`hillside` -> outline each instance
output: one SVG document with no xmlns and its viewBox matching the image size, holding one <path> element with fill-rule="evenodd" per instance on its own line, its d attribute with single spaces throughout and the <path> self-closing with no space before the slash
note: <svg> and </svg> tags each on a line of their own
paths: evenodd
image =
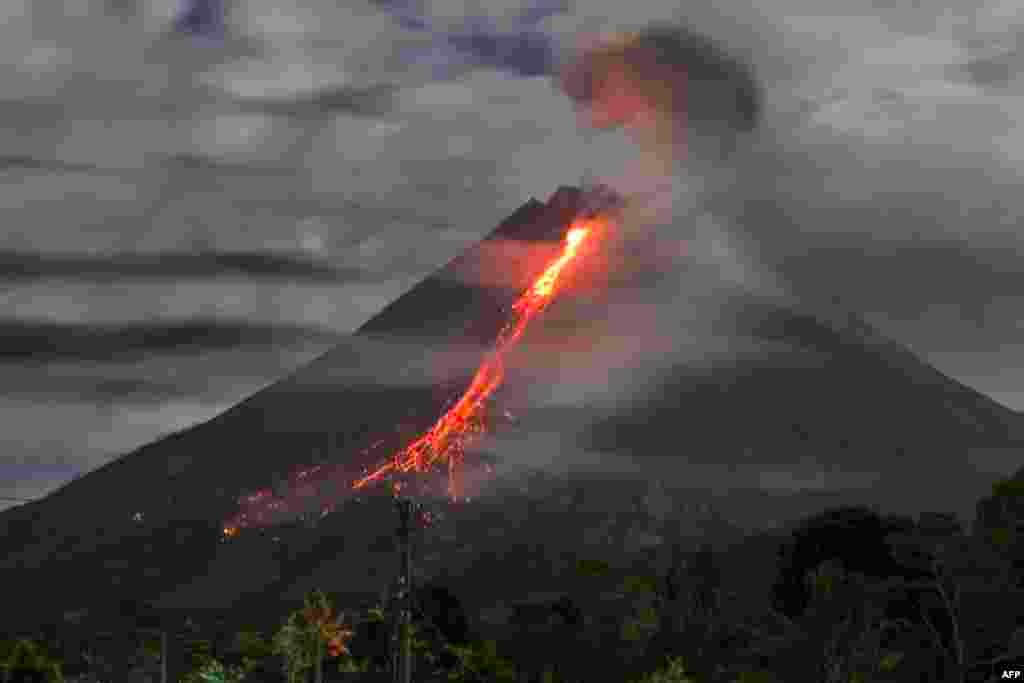
<svg viewBox="0 0 1024 683">
<path fill-rule="evenodd" d="M 746 529 L 775 526 L 840 502 L 866 502 L 899 509 L 970 510 L 991 479 L 971 464 L 971 449 L 1020 448 L 1023 418 L 950 379 L 856 320 L 741 298 L 719 316 L 719 332 L 777 342 L 777 350 L 733 358 L 727 364 L 672 365 L 647 394 L 624 408 L 527 406 L 517 422 L 501 428 L 510 437 L 537 432 L 579 432 L 587 449 L 628 465 L 629 477 L 573 468 L 529 482 L 518 474 L 487 484 L 478 501 L 438 505 L 445 513 L 423 550 L 423 574 L 453 577 L 472 602 L 513 600 L 570 579 L 573 557 L 594 554 L 625 565 L 649 554 L 661 557 L 672 542 L 691 544 L 704 537 L 726 544 L 742 540 Z M 541 270 L 582 198 L 578 190 L 562 187 L 546 205 L 530 200 L 479 243 L 384 309 L 345 343 L 206 423 L 145 446 L 37 501 L 1 513 L 0 569 L 7 615 L 42 617 L 130 596 L 170 607 L 245 610 L 297 595 L 313 585 L 364 596 L 381 591 L 394 569 L 391 535 L 396 520 L 386 498 L 345 499 L 324 518 L 312 502 L 307 516 L 288 525 L 224 540 L 220 522 L 235 511 L 237 497 L 265 486 L 281 487 L 295 467 L 329 463 L 340 482 L 369 464 L 360 452 L 378 440 L 384 453 L 432 423 L 443 405 L 463 388 L 520 289 Z M 500 286 L 479 287 L 492 263 L 495 246 L 511 254 Z M 771 477 L 803 467 L 811 483 L 779 487 Z M 653 480 L 668 487 L 657 514 L 648 499 Z M 627 375 L 645 373 L 640 356 L 634 365 L 613 371 Z M 543 245 L 537 249 L 507 249 L 508 241 Z M 21 590 L 24 585 L 45 586 L 39 593 Z M 818 476 L 819 469 L 853 476 Z"/>
<path fill-rule="evenodd" d="M 434 372 L 432 361 L 440 350 L 466 348 L 466 366 L 473 365 L 505 320 L 501 308 L 512 303 L 522 282 L 533 279 L 556 248 L 567 221 L 576 213 L 579 191 L 563 187 L 545 204 L 533 200 L 520 207 L 481 243 L 472 247 L 387 307 L 355 333 L 351 339 L 285 379 L 253 395 L 214 419 L 140 448 L 72 482 L 42 500 L 4 511 L 0 566 L 7 590 L 27 581 L 49 586 L 48 603 L 65 610 L 109 592 L 151 597 L 205 571 L 221 546 L 221 521 L 234 511 L 238 496 L 286 477 L 294 468 L 326 457 L 343 462 L 381 433 L 395 440 L 432 422 L 441 403 L 469 377 L 463 366 L 429 386 L 378 386 L 368 379 L 393 372 L 396 362 Z M 474 269 L 491 260 L 490 248 L 507 240 L 541 244 L 507 265 L 517 276 L 505 287 L 481 288 L 473 284 Z M 399 358 L 380 352 L 375 340 L 386 332 L 391 338 L 410 339 Z M 321 381 L 340 368 L 357 376 L 325 384 Z M 78 580 L 73 588 L 59 579 L 72 563 Z M 16 590 L 7 603 L 17 605 L 27 598 Z M 353 477 L 370 462 L 350 462 Z M 395 426 L 405 421 L 406 428 L 396 433 Z"/>
</svg>

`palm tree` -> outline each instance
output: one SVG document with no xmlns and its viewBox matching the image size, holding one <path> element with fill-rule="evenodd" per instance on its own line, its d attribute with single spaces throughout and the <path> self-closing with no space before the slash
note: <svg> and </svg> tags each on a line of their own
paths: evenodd
<svg viewBox="0 0 1024 683">
<path fill-rule="evenodd" d="M 273 652 L 285 657 L 285 672 L 290 683 L 298 681 L 306 670 L 313 668 L 316 683 L 322 683 L 323 677 L 322 665 L 325 654 L 333 658 L 349 653 L 347 642 L 353 637 L 353 630 L 343 623 L 344 614 L 336 614 L 327 596 L 321 590 L 314 590 L 305 598 L 303 607 L 290 614 L 273 640 Z"/>
</svg>

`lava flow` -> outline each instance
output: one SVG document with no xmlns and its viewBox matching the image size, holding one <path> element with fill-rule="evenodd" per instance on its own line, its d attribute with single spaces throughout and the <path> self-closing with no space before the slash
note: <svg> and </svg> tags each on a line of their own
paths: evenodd
<svg viewBox="0 0 1024 683">
<path fill-rule="evenodd" d="M 342 490 L 359 490 L 390 475 L 412 472 L 425 472 L 438 463 L 447 463 L 449 495 L 455 500 L 459 495 L 458 470 L 468 445 L 485 430 L 487 400 L 504 380 L 506 355 L 518 342 L 532 320 L 548 306 L 559 291 L 564 271 L 576 258 L 586 240 L 599 231 L 604 219 L 588 218 L 575 220 L 566 233 L 560 252 L 513 304 L 511 316 L 499 333 L 492 350 L 476 372 L 467 390 L 429 429 L 374 470 L 354 482 L 347 478 L 339 483 Z M 223 525 L 224 538 L 233 538 L 242 527 L 268 524 L 290 514 L 294 505 L 305 509 L 318 498 L 314 477 L 329 483 L 337 480 L 345 469 L 343 464 L 321 464 L 291 475 L 286 497 L 276 497 L 268 488 L 239 499 L 243 509 Z M 328 514 L 334 507 L 332 502 L 320 509 L 320 517 Z M 369 456 L 381 441 L 362 451 L 361 456 Z"/>
<path fill-rule="evenodd" d="M 447 462 L 449 474 L 449 495 L 454 499 L 458 496 L 457 473 L 467 445 L 485 429 L 484 421 L 486 401 L 504 380 L 505 355 L 520 339 L 533 318 L 549 305 L 557 292 L 561 274 L 576 257 L 582 244 L 595 231 L 594 219 L 574 223 L 567 232 L 560 255 L 552 261 L 512 306 L 512 316 L 499 333 L 493 350 L 477 371 L 470 385 L 457 402 L 435 422 L 431 428 L 377 469 L 353 484 L 353 489 L 359 489 L 392 473 L 423 472 L 438 462 Z"/>
</svg>

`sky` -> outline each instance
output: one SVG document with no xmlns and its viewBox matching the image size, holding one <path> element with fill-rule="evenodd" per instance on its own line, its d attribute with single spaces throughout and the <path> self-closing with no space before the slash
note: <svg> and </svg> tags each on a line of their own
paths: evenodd
<svg viewBox="0 0 1024 683">
<path fill-rule="evenodd" d="M 179 6 L 166 0 L 79 0 L 51 10 L 25 0 L 5 3 L 0 28 L 0 150 L 0 498 L 0 508 L 41 495 L 156 437 L 205 420 L 325 351 L 399 295 L 481 237 L 531 196 L 544 200 L 560 185 L 577 184 L 584 172 L 608 173 L 635 151 L 621 133 L 582 130 L 571 103 L 549 79 L 451 60 L 444 43 L 402 27 L 383 3 L 261 0 L 229 1 L 224 41 L 199 42 L 168 37 Z M 570 47 L 580 33 L 637 28 L 653 21 L 680 21 L 723 42 L 752 63 L 765 91 L 764 145 L 773 152 L 757 191 L 773 199 L 763 218 L 740 227 L 747 268 L 798 287 L 828 292 L 950 376 L 1017 410 L 1024 410 L 1023 239 L 1017 229 L 1024 199 L 1016 187 L 1024 167 L 1022 22 L 1009 2 L 876 3 L 865 0 L 722 0 L 681 4 L 655 0 L 576 0 L 537 25 L 558 44 Z M 436 27 L 458 28 L 483 11 L 500 28 L 524 7 L 510 0 L 484 4 L 445 0 L 422 6 Z"/>
</svg>

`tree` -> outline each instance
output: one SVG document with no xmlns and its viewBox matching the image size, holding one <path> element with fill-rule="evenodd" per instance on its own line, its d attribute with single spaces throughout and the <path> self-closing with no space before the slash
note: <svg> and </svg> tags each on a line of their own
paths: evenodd
<svg viewBox="0 0 1024 683">
<path fill-rule="evenodd" d="M 353 627 L 354 633 L 350 643 L 350 649 L 352 653 L 352 662 L 355 667 L 370 671 L 382 671 L 387 669 L 389 660 L 390 644 L 390 634 L 386 617 L 383 609 L 378 606 L 367 610 L 361 619 L 357 620 Z"/>
<path fill-rule="evenodd" d="M 515 669 L 508 661 L 499 656 L 496 643 L 490 640 L 482 642 L 476 642 L 465 645 L 452 645 L 448 647 L 456 658 L 457 664 L 448 674 L 448 680 L 460 683 L 510 683 L 516 680 Z"/>
<path fill-rule="evenodd" d="M 617 592 L 626 597 L 628 612 L 620 624 L 616 645 L 628 643 L 627 648 L 633 655 L 632 665 L 650 668 L 674 656 L 683 655 L 698 669 L 718 655 L 718 650 L 735 650 L 738 632 L 716 627 L 722 578 L 717 556 L 711 545 L 705 543 L 687 557 L 679 543 L 673 545 L 668 567 L 660 567 L 653 573 L 624 576 Z M 578 560 L 576 568 L 577 574 L 588 579 L 598 579 L 609 575 L 610 567 L 607 562 L 596 560 Z M 593 662 L 595 656 L 588 654 L 576 658 L 582 661 Z M 602 673 L 608 673 L 607 665 L 602 664 Z"/>
<path fill-rule="evenodd" d="M 429 583 L 416 590 L 413 620 L 420 643 L 419 648 L 424 659 L 446 671 L 451 669 L 457 665 L 457 659 L 448 645 L 462 646 L 472 641 L 468 619 L 461 602 L 449 588 L 437 583 Z"/>
<path fill-rule="evenodd" d="M 690 598 L 692 615 L 698 619 L 708 619 L 717 614 L 720 604 L 720 594 L 722 577 L 717 558 L 710 544 L 704 543 L 694 554 L 685 574 L 691 590 Z"/>
<path fill-rule="evenodd" d="M 562 596 L 549 605 L 550 612 L 549 623 L 554 649 L 562 656 L 553 658 L 551 663 L 553 674 L 574 679 L 578 678 L 583 668 L 582 664 L 586 657 L 586 652 L 580 650 L 584 619 L 583 612 L 576 602 L 568 596 Z"/>
<path fill-rule="evenodd" d="M 790 541 L 780 548 L 778 577 L 772 589 L 772 601 L 775 609 L 791 619 L 799 617 L 810 604 L 811 594 L 804 579 L 806 574 L 830 559 L 836 561 L 847 571 L 856 572 L 873 579 L 881 579 L 889 577 L 922 578 L 924 573 L 901 565 L 894 555 L 887 539 L 892 533 L 909 532 L 915 527 L 912 519 L 892 516 L 884 517 L 867 507 L 854 506 L 831 509 L 806 519 L 794 529 Z"/>
<path fill-rule="evenodd" d="M 696 683 L 697 679 L 692 676 L 685 664 L 684 659 L 677 657 L 670 657 L 663 667 L 647 675 L 640 679 L 639 683 Z"/>
<path fill-rule="evenodd" d="M 962 620 L 964 579 L 981 568 L 987 576 L 986 583 L 1000 594 L 1010 597 L 1014 590 L 1010 575 L 999 566 L 1008 564 L 1009 560 L 985 545 L 985 540 L 959 535 L 947 538 L 931 536 L 918 533 L 894 535 L 891 540 L 894 548 L 907 564 L 914 564 L 921 568 L 921 578 L 910 583 L 909 588 L 918 591 L 922 597 L 919 603 L 922 621 L 927 627 L 932 644 L 944 664 L 950 667 L 956 680 L 961 682 L 967 680 L 969 671 L 990 665 L 991 661 L 973 661 L 981 652 L 969 653 L 966 635 L 970 629 Z M 989 626 L 1008 621 L 996 614 L 986 614 L 986 620 Z M 1002 585 L 989 583 L 993 574 L 1002 578 Z M 982 652 L 987 648 L 980 643 Z"/>
<path fill-rule="evenodd" d="M 984 548 L 965 536 L 958 524 L 944 523 L 936 530 L 935 520 L 946 515 L 927 515 L 931 522 L 913 526 L 909 531 L 889 534 L 886 540 L 897 570 L 886 577 L 851 571 L 840 558 L 827 560 L 807 574 L 808 606 L 796 621 L 806 640 L 817 634 L 825 634 L 823 680 L 847 681 L 851 677 L 865 678 L 898 667 L 902 676 L 913 674 L 931 680 L 966 682 L 970 670 L 985 666 L 990 662 L 971 662 L 966 639 L 967 627 L 962 621 L 962 579 L 981 568 L 987 575 L 992 568 L 980 566 Z M 883 638 L 890 646 L 883 651 L 881 645 Z"/>
<path fill-rule="evenodd" d="M 806 638 L 820 637 L 822 646 L 820 663 L 822 679 L 825 683 L 849 683 L 853 681 L 873 680 L 877 675 L 893 670 L 903 660 L 903 653 L 885 648 L 884 644 L 890 642 L 889 633 L 908 627 L 909 621 L 888 619 L 884 615 L 885 595 L 873 589 L 873 584 L 862 574 L 847 571 L 836 561 L 828 560 L 807 574 L 806 581 L 811 597 L 810 604 L 798 623 Z"/>
<path fill-rule="evenodd" d="M 978 525 L 990 544 L 1006 561 L 1009 572 L 1007 577 L 1014 585 L 1019 585 L 1024 575 L 1024 536 L 1020 533 L 1024 526 L 1024 478 L 1015 477 L 996 481 L 992 486 L 992 496 L 979 502 Z"/>
<path fill-rule="evenodd" d="M 60 661 L 49 656 L 45 649 L 35 641 L 27 638 L 13 640 L 0 641 L 0 675 L 4 683 L 19 683 L 33 681 L 41 683 L 50 683 L 63 681 Z"/>
<path fill-rule="evenodd" d="M 704 678 L 731 656 L 727 653 L 734 651 L 745 637 L 740 630 L 724 623 L 720 613 L 722 574 L 719 559 L 710 543 L 702 543 L 685 561 L 681 550 L 674 551 L 672 565 L 663 579 L 650 583 L 648 590 L 654 595 L 654 601 L 640 616 L 638 626 L 650 634 L 646 644 L 643 660 L 648 663 L 664 661 L 668 657 L 683 655 L 694 674 Z"/>
<path fill-rule="evenodd" d="M 448 587 L 434 583 L 425 585 L 417 591 L 416 599 L 418 616 L 435 627 L 446 642 L 454 644 L 464 644 L 470 641 L 470 632 L 468 619 L 462 603 Z"/>
<path fill-rule="evenodd" d="M 311 668 L 315 670 L 316 683 L 322 683 L 322 664 L 325 653 L 332 657 L 350 654 L 346 643 L 353 635 L 353 630 L 343 623 L 343 615 L 334 615 L 334 609 L 323 591 L 315 590 L 306 595 L 303 607 L 290 614 L 273 639 L 272 651 L 285 659 L 284 670 L 290 683 L 295 683 L 303 673 Z"/>
<path fill-rule="evenodd" d="M 943 676 L 944 662 L 960 672 L 966 661 L 960 632 L 958 592 L 943 565 L 935 563 L 934 549 L 917 544 L 916 555 L 894 546 L 893 540 L 902 537 L 919 538 L 918 527 L 909 517 L 882 516 L 865 507 L 851 507 L 829 510 L 805 520 L 793 532 L 791 540 L 780 549 L 779 575 L 771 593 L 776 611 L 793 622 L 796 636 L 814 651 L 802 652 L 801 657 L 823 657 L 824 680 L 878 674 L 883 663 L 891 667 L 898 658 L 900 670 L 912 670 L 935 681 Z M 882 637 L 889 641 L 892 650 L 878 650 Z M 918 642 L 934 642 L 936 650 L 921 649 Z"/>
<path fill-rule="evenodd" d="M 222 663 L 215 659 L 211 658 L 204 663 L 197 669 L 189 674 L 183 679 L 183 683 L 241 683 L 245 676 L 245 671 L 239 667 L 225 667 Z"/>
<path fill-rule="evenodd" d="M 213 659 L 213 645 L 210 640 L 201 638 L 195 638 L 185 641 L 185 649 L 187 660 L 193 670 L 198 670 L 204 666 Z"/>
<path fill-rule="evenodd" d="M 231 649 L 235 658 L 240 661 L 243 670 L 250 671 L 255 667 L 256 663 L 273 655 L 272 643 L 267 641 L 259 631 L 248 629 L 237 632 Z"/>
</svg>

